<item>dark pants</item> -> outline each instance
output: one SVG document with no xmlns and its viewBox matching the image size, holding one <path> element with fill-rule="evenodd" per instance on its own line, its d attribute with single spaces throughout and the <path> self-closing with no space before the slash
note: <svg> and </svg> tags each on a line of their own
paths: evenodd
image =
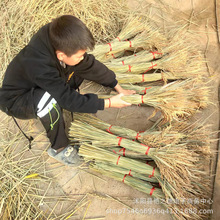
<svg viewBox="0 0 220 220">
<path fill-rule="evenodd" d="M 33 89 L 17 99 L 14 103 L 12 107 L 7 111 L 1 108 L 1 110 L 5 111 L 8 115 L 14 116 L 15 118 L 24 119 L 39 118 L 46 131 L 46 132 L 51 144 L 51 147 L 56 150 L 60 148 L 65 147 L 69 144 L 69 141 L 66 133 L 65 132 L 65 125 L 63 117 L 62 110 L 54 98 L 50 94 L 43 90 L 38 88 Z M 76 89 L 79 87 L 83 80 L 74 76 L 73 88 Z"/>
<path fill-rule="evenodd" d="M 62 147 L 66 147 L 69 143 L 68 137 L 67 136 L 65 132 L 65 125 L 63 117 L 62 110 L 58 104 L 59 103 L 53 103 L 50 108 L 48 108 L 48 104 L 54 99 L 50 96 L 47 100 L 46 103 L 42 107 L 42 111 L 45 111 L 45 114 L 41 117 L 38 112 L 39 111 L 38 107 L 39 103 L 45 95 L 45 91 L 44 91 L 40 89 L 36 89 L 34 92 L 34 108 L 37 115 L 41 122 L 44 127 L 51 144 L 51 147 L 56 150 Z"/>
</svg>

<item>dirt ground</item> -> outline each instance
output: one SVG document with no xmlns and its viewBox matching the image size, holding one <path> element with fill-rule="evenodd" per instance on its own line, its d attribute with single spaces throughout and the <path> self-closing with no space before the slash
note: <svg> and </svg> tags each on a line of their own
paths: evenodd
<svg viewBox="0 0 220 220">
<path fill-rule="evenodd" d="M 47 161 L 48 169 L 52 167 L 54 171 L 50 174 L 54 177 L 54 193 L 61 188 L 65 194 L 78 195 L 86 195 L 91 202 L 86 214 L 86 219 L 100 219 L 113 220 L 117 219 L 124 220 L 167 220 L 171 219 L 170 214 L 163 212 L 163 207 L 147 195 L 132 188 L 122 183 L 98 174 L 94 175 L 85 169 L 75 169 L 62 166 L 52 159 L 44 152 L 42 160 Z M 219 130 L 219 98 L 220 66 L 219 58 L 220 56 L 220 44 L 217 36 L 217 32 L 215 12 L 215 1 L 205 0 L 193 0 L 189 1 L 177 0 L 153 0 L 149 1 L 145 0 L 140 1 L 130 0 L 127 2 L 133 10 L 140 10 L 142 7 L 144 13 L 145 7 L 148 3 L 152 3 L 152 9 L 151 16 L 162 27 L 171 26 L 171 23 L 181 19 L 189 25 L 188 27 L 196 37 L 196 43 L 206 58 L 208 62 L 207 65 L 207 74 L 212 81 L 210 83 L 212 87 L 212 104 L 200 113 L 196 114 L 192 120 L 199 118 L 206 120 L 206 123 L 211 125 L 211 130 L 215 131 Z M 150 120 L 146 119 L 153 113 L 154 109 L 150 107 L 144 107 L 132 106 L 121 109 L 108 109 L 103 111 L 99 111 L 96 115 L 101 119 L 112 124 L 130 128 L 137 131 L 147 130 L 157 119 L 160 115 L 158 114 Z M 219 142 L 215 141 L 212 145 L 212 149 L 215 155 L 210 166 L 210 171 L 213 175 L 213 203 L 209 210 L 213 210 L 212 220 L 220 219 L 220 163 L 218 163 L 218 154 Z M 49 144 L 40 122 L 36 120 L 31 120 L 31 125 L 35 139 L 33 143 L 32 154 L 40 150 L 45 150 Z M 69 219 L 83 219 L 86 210 L 84 209 Z M 147 209 L 147 213 L 138 214 L 129 210 L 128 206 L 141 212 Z M 5 113 L 0 113 L 2 117 Z M 215 138 L 219 138 L 216 133 Z M 220 11 L 220 2 L 219 4 L 219 13 Z M 67 121 L 70 121 L 67 115 Z M 42 135 L 37 134 L 42 133 Z"/>
</svg>

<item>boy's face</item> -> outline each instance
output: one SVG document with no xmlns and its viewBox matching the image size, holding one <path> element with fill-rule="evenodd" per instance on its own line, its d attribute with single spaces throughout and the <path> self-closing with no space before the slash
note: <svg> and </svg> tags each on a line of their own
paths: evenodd
<svg viewBox="0 0 220 220">
<path fill-rule="evenodd" d="M 86 50 L 79 50 L 79 51 L 71 56 L 68 57 L 66 54 L 60 51 L 56 51 L 57 57 L 59 60 L 70 66 L 72 66 L 76 65 L 81 61 L 84 59 L 84 55 L 86 52 Z"/>
</svg>

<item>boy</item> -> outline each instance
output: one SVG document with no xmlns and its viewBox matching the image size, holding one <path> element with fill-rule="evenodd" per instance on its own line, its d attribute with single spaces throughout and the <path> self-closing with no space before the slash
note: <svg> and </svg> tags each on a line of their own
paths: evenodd
<svg viewBox="0 0 220 220">
<path fill-rule="evenodd" d="M 42 27 L 32 38 L 27 46 L 22 49 L 9 65 L 6 71 L 3 82 L 2 88 L 0 88 L 0 108 L 9 115 L 22 119 L 39 118 L 45 129 L 52 146 L 46 151 L 52 157 L 66 165 L 77 166 L 81 160 L 77 152 L 77 147 L 69 145 L 69 141 L 65 132 L 65 128 L 62 113 L 62 108 L 72 112 L 78 112 L 95 113 L 99 110 L 110 107 L 114 107 L 119 108 L 131 105 L 121 100 L 121 95 L 133 94 L 135 91 L 122 89 L 115 78 L 115 74 L 104 65 L 95 59 L 94 56 L 86 53 L 88 49 L 92 50 L 95 45 L 94 39 L 91 33 L 82 21 L 71 15 L 65 15 L 55 19 L 50 23 Z M 89 94 L 81 95 L 76 91 L 79 87 L 84 79 L 91 80 L 108 87 L 114 88 L 119 94 L 109 99 L 98 99 L 97 95 L 93 94 Z"/>
</svg>

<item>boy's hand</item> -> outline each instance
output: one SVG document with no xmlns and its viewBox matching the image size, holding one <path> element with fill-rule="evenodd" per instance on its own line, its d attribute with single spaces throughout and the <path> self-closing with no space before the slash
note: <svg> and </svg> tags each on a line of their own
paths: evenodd
<svg viewBox="0 0 220 220">
<path fill-rule="evenodd" d="M 124 89 L 118 84 L 113 88 L 119 93 L 123 93 L 125 95 L 131 95 L 136 93 L 136 91 L 134 90 L 128 90 Z"/>
<path fill-rule="evenodd" d="M 129 95 L 136 94 L 136 91 L 134 90 L 127 90 L 123 89 L 119 92 L 125 95 Z"/>
<path fill-rule="evenodd" d="M 121 99 L 122 95 L 123 96 L 125 95 L 122 93 L 119 94 L 114 96 L 108 99 L 105 99 L 105 108 L 113 107 L 114 108 L 123 108 L 121 107 L 131 106 L 131 104 L 126 102 Z"/>
</svg>

